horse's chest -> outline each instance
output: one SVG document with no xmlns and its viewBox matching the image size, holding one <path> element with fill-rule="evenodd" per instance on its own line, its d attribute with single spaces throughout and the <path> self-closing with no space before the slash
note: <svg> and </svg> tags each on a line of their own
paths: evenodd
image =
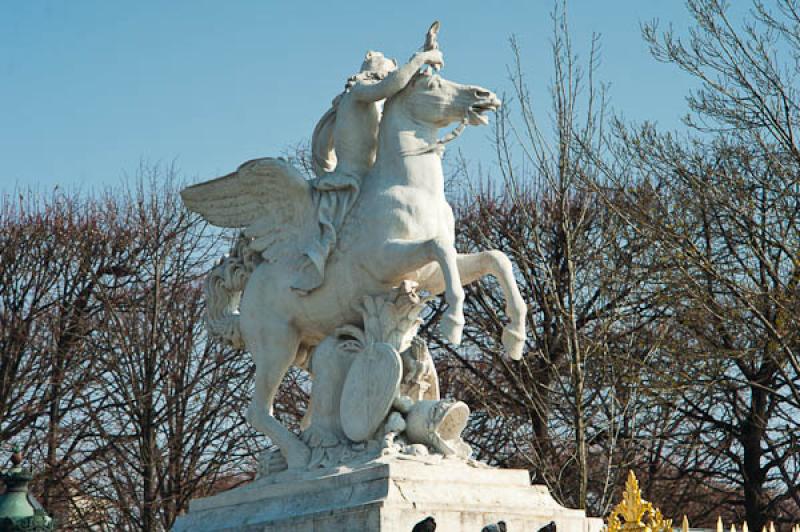
<svg viewBox="0 0 800 532">
<path fill-rule="evenodd" d="M 391 238 L 400 239 L 413 239 L 430 238 L 440 235 L 442 231 L 446 230 L 448 219 L 453 217 L 449 206 L 441 195 L 423 193 L 418 189 L 397 186 L 389 189 L 377 200 L 380 207 L 374 211 L 380 219 L 375 221 L 380 225 L 385 225 L 387 230 L 391 233 Z"/>
</svg>

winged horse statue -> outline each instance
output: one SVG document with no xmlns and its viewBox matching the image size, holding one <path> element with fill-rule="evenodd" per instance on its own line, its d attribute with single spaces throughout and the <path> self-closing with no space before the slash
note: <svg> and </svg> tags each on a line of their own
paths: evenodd
<svg viewBox="0 0 800 532">
<path fill-rule="evenodd" d="M 516 283 L 509 258 L 497 249 L 462 255 L 455 250 L 454 216 L 445 196 L 440 129 L 455 123 L 474 125 L 488 124 L 487 113 L 498 109 L 501 103 L 494 93 L 479 86 L 454 83 L 431 69 L 417 73 L 406 87 L 386 101 L 380 125 L 376 161 L 363 180 L 362 189 L 340 231 L 339 238 L 327 264 L 324 284 L 310 293 L 301 293 L 290 286 L 308 242 L 318 230 L 310 184 L 287 160 L 266 158 L 246 162 L 231 174 L 183 189 L 182 197 L 187 207 L 215 226 L 243 229 L 236 261 L 223 260 L 208 282 L 208 325 L 211 332 L 252 353 L 256 367 L 254 394 L 247 413 L 248 421 L 281 449 L 289 468 L 301 467 L 309 461 L 309 447 L 272 415 L 273 402 L 282 379 L 292 364 L 303 364 L 311 349 L 343 325 L 362 326 L 362 316 L 355 308 L 366 296 L 387 293 L 404 282 L 412 281 L 429 294 L 443 294 L 448 307 L 441 319 L 441 334 L 455 346 L 462 341 L 464 286 L 490 274 L 495 277 L 505 295 L 507 322 L 501 340 L 510 359 L 520 359 L 524 348 L 526 307 Z"/>
</svg>

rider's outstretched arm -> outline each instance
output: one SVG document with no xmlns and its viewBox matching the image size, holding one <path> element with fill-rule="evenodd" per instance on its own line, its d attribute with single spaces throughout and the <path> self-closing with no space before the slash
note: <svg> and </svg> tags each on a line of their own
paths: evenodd
<svg viewBox="0 0 800 532">
<path fill-rule="evenodd" d="M 439 49 L 415 53 L 408 63 L 389 74 L 386 78 L 379 82 L 371 84 L 356 84 L 351 90 L 351 94 L 360 101 L 365 102 L 375 102 L 392 96 L 406 87 L 413 77 L 420 69 L 425 64 L 441 66 L 443 62 L 442 55 Z"/>
</svg>

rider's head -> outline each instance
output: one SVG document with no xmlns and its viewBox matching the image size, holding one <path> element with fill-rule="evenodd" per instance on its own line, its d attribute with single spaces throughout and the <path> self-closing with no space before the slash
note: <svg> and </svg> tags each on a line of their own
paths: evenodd
<svg viewBox="0 0 800 532">
<path fill-rule="evenodd" d="M 370 73 L 381 79 L 385 78 L 389 73 L 397 69 L 397 62 L 393 59 L 386 58 L 381 52 L 373 51 L 368 51 L 362 64 L 361 71 L 363 73 Z"/>
</svg>

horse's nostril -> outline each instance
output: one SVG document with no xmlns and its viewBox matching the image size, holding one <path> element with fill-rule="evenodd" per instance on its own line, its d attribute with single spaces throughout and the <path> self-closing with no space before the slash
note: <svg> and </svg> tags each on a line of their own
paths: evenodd
<svg viewBox="0 0 800 532">
<path fill-rule="evenodd" d="M 475 96 L 478 98 L 489 98 L 492 94 L 488 91 L 480 89 L 475 89 Z"/>
</svg>

